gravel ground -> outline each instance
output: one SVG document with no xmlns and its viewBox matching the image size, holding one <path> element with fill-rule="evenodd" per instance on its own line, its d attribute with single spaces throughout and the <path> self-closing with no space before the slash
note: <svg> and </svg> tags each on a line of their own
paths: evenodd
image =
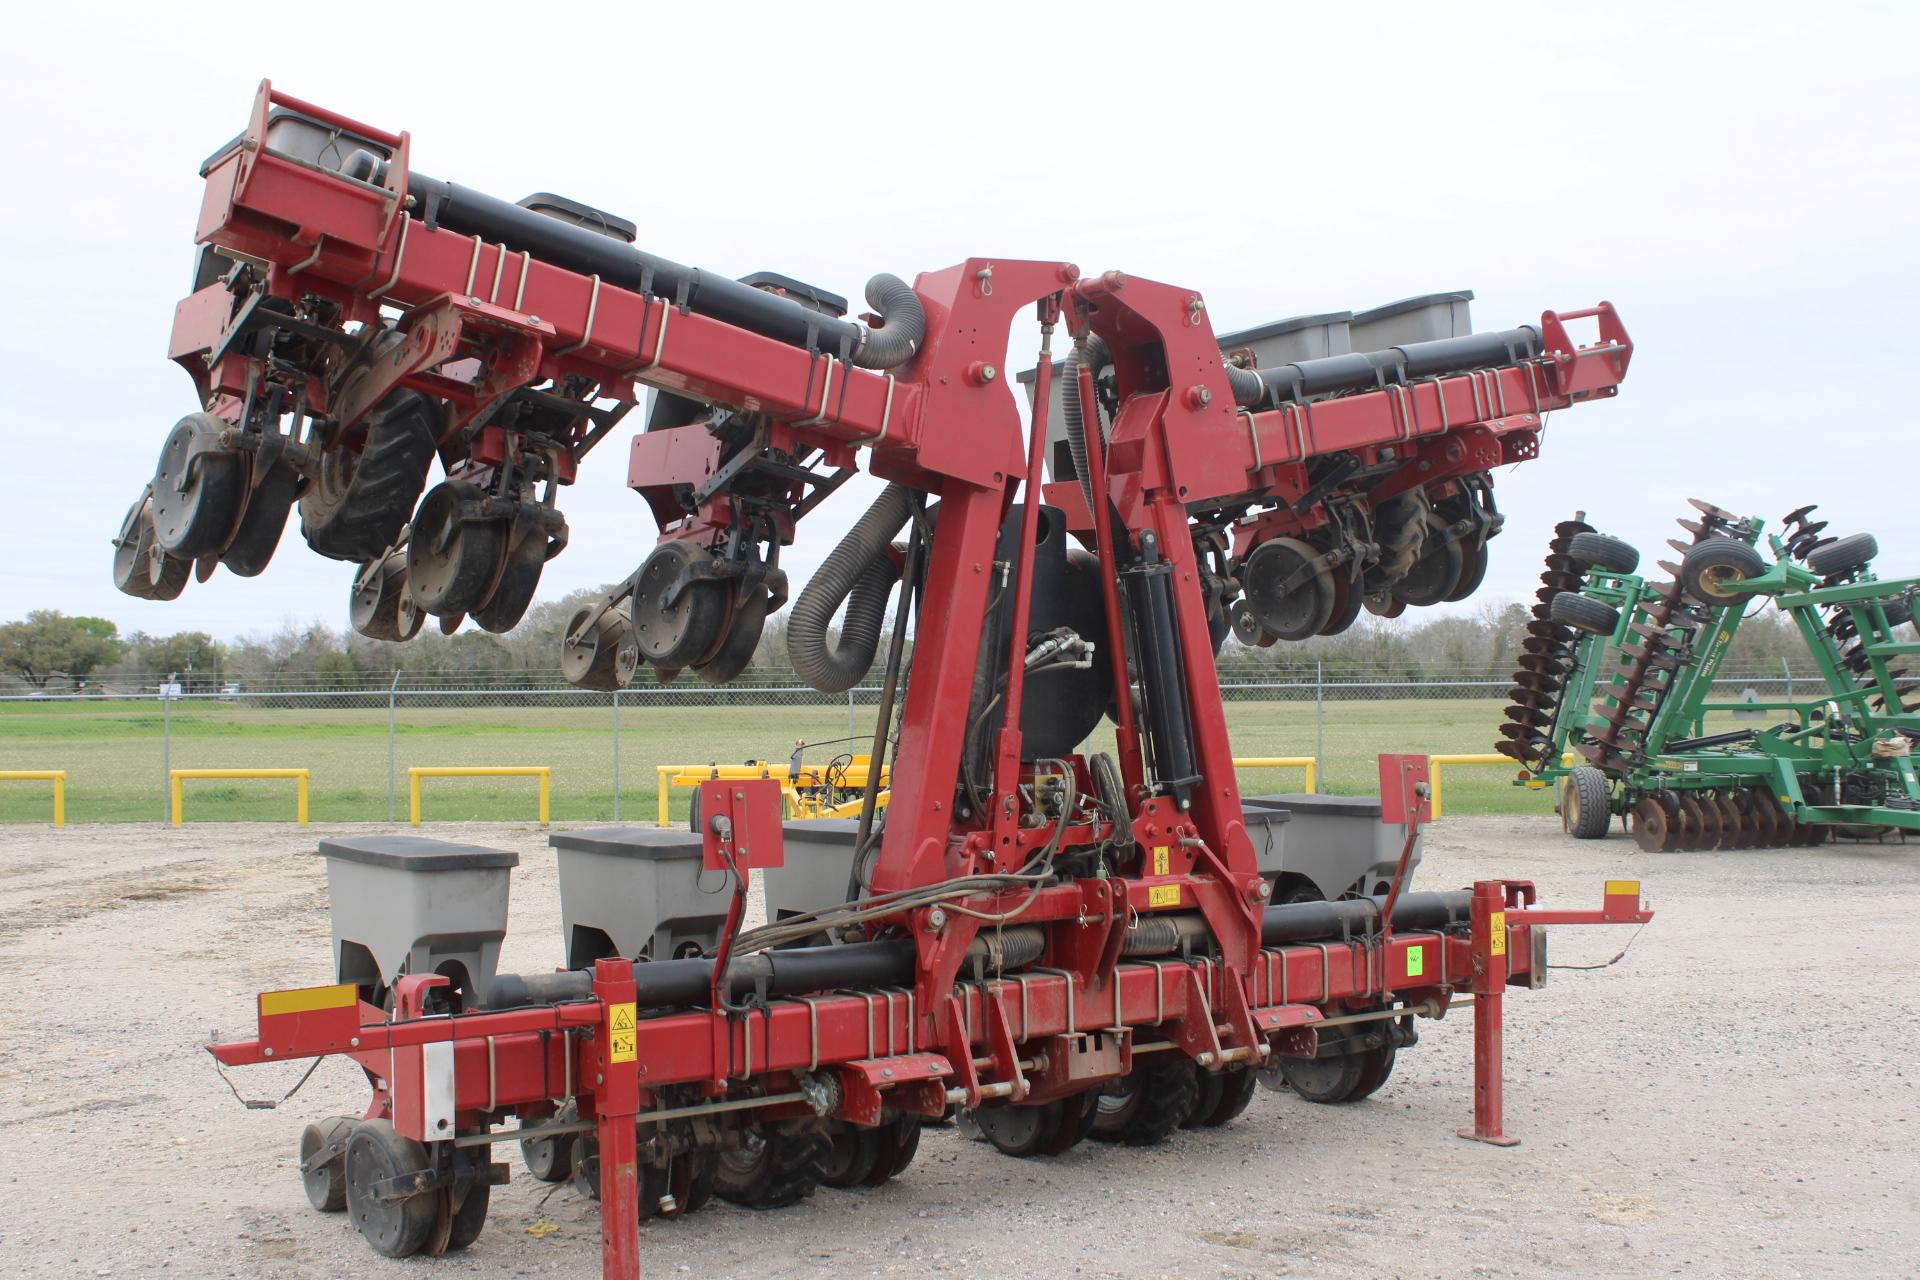
<svg viewBox="0 0 1920 1280">
<path fill-rule="evenodd" d="M 1920 957 L 1907 917 L 1920 903 L 1920 850 L 1897 846 L 1646 856 L 1624 839 L 1576 845 L 1546 820 L 1450 818 L 1433 831 L 1421 887 L 1455 887 L 1481 876 L 1533 876 L 1549 904 L 1596 904 L 1604 877 L 1642 877 L 1660 914 L 1614 967 L 1553 973 L 1548 989 L 1509 1000 L 1508 1127 L 1524 1144 L 1504 1152 L 1455 1138 L 1471 1107 L 1468 1015 L 1434 1025 L 1374 1099 L 1346 1108 L 1317 1107 L 1262 1091 L 1241 1121 L 1142 1152 L 1089 1143 L 1056 1160 L 1012 1161 L 947 1129 L 929 1130 L 911 1173 L 875 1192 L 822 1192 L 799 1208 L 761 1214 L 723 1205 L 642 1232 L 647 1274 L 960 1276 L 1913 1275 L 1920 1252 L 1920 1078 L 1912 972 Z M 310 852 L 321 829 L 210 824 L 174 830 L 129 826 L 0 829 L 0 960 L 7 1010 L 0 1038 L 0 1273 L 15 1276 L 495 1277 L 597 1273 L 598 1221 L 591 1207 L 522 1173 L 496 1193 L 486 1233 L 466 1255 L 389 1263 L 367 1249 L 342 1218 L 312 1213 L 299 1188 L 293 1148 L 305 1120 L 361 1108 L 365 1088 L 348 1062 L 329 1059 L 283 1111 L 244 1110 L 199 1047 L 213 1034 L 248 1034 L 256 989 L 330 982 L 323 866 Z M 431 833 L 520 851 L 504 968 L 547 969 L 558 956 L 556 887 L 542 832 L 522 825 L 441 826 Z M 1603 962 L 1626 943 L 1629 929 L 1561 929 L 1552 937 L 1555 963 Z M 277 1099 L 301 1070 L 291 1063 L 238 1072 L 240 1094 Z"/>
</svg>

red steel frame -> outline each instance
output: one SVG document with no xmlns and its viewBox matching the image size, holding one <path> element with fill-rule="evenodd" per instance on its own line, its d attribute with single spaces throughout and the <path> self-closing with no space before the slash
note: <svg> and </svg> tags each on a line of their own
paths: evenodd
<svg viewBox="0 0 1920 1280">
<path fill-rule="evenodd" d="M 928 333 L 914 360 L 894 372 L 856 368 L 419 220 L 407 204 L 408 141 L 262 87 L 243 142 L 209 171 L 199 238 L 267 263 L 272 292 L 330 298 L 348 322 L 379 324 L 383 308 L 402 309 L 394 350 L 338 386 L 316 370 L 307 400 L 348 426 L 396 385 L 429 391 L 456 406 L 450 432 L 511 390 L 570 373 L 590 379 L 604 399 L 633 400 L 644 383 L 766 413 L 774 448 L 823 450 L 826 466 L 849 466 L 862 448 L 874 473 L 941 499 L 884 838 L 870 881 L 876 894 L 1023 865 L 1046 833 L 1016 825 L 1018 770 L 1000 769 L 989 818 L 959 823 L 951 812 L 997 540 L 1015 494 L 1038 483 L 1042 423 L 1026 436 L 1007 369 L 1006 334 L 1024 310 L 1106 339 L 1123 403 L 1108 443 L 1087 439 L 1094 488 L 1112 500 L 1131 539 L 1152 533 L 1171 566 L 1200 785 L 1184 812 L 1165 796 L 1144 800 L 1132 824 L 1139 845 L 1169 852 L 1167 873 L 1082 881 L 1039 890 L 1019 919 L 1048 927 L 1046 965 L 1024 976 L 968 983 L 959 974 L 978 919 L 921 908 L 898 921 L 918 945 L 911 988 L 774 1001 L 757 1016 L 690 1010 L 643 1021 L 631 1061 L 609 1053 L 617 1011 L 631 1011 L 635 988 L 628 961 L 601 960 L 590 1000 L 528 1010 L 429 1017 L 421 1011 L 437 976 L 401 978 L 394 1017 L 364 1003 L 261 1015 L 257 1039 L 212 1047 L 228 1065 L 344 1052 L 380 1080 L 372 1112 L 390 1114 L 401 1134 L 428 1142 L 426 1045 L 452 1045 L 455 1130 L 484 1125 L 511 1111 L 534 1123 L 570 1088 L 600 1138 L 606 1275 L 638 1276 L 634 1127 L 664 1085 L 790 1090 L 797 1072 L 833 1071 L 841 1084 L 840 1118 L 877 1123 L 882 1106 L 925 1115 L 990 1099 L 1037 1102 L 1128 1071 L 1136 1053 L 1185 1051 L 1205 1069 L 1314 1052 L 1318 1021 L 1391 1001 L 1440 1017 L 1459 990 L 1474 996 L 1477 1139 L 1504 1142 L 1500 1070 L 1502 989 L 1539 978 L 1531 936 L 1542 924 L 1644 921 L 1636 887 L 1610 889 L 1599 911 L 1542 913 L 1524 881 L 1476 884 L 1471 936 L 1418 933 L 1268 949 L 1259 940 L 1266 891 L 1243 823 L 1188 515 L 1243 500 L 1277 505 L 1236 534 L 1242 545 L 1302 525 L 1288 503 L 1308 489 L 1304 460 L 1337 449 L 1401 464 L 1376 497 L 1423 485 L 1438 493 L 1459 477 L 1534 455 L 1545 414 L 1616 390 L 1633 350 L 1611 307 L 1543 317 L 1544 355 L 1519 365 L 1253 415 L 1236 408 L 1202 299 L 1190 290 L 1113 273 L 1084 278 L 1072 263 L 975 258 L 915 279 Z M 669 495 L 712 474 L 718 444 L 700 425 L 638 435 L 629 454 L 629 483 L 651 502 L 667 537 L 707 537 L 732 519 L 724 492 L 686 519 Z M 261 373 L 252 359 L 220 351 L 232 297 L 216 285 L 181 303 L 171 352 L 193 373 L 209 408 L 232 416 Z M 354 181 L 277 155 L 263 144 L 271 107 L 288 107 L 396 149 L 386 186 Z M 1122 935 L 1135 914 L 1199 910 L 1219 945 L 1219 962 L 1121 961 Z M 1119 764 L 1130 785 L 1144 776 L 1138 736 L 1123 698 Z M 1074 484 L 1046 489 L 1080 530 L 1091 524 Z M 1601 341 L 1576 347 L 1562 321 L 1595 316 Z M 976 899 L 984 912 L 1019 905 L 1024 891 Z M 1069 830 L 1067 847 L 1101 840 L 1101 826 Z M 999 751 L 1018 766 L 1018 715 Z M 1116 552 L 1103 526 L 1092 537 L 1109 567 Z M 1016 576 L 1032 562 L 1031 526 Z"/>
</svg>

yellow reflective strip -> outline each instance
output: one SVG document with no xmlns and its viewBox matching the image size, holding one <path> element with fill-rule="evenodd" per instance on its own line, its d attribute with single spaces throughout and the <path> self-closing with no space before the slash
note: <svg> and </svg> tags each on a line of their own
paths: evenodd
<svg viewBox="0 0 1920 1280">
<path fill-rule="evenodd" d="M 1605 883 L 1604 896 L 1633 896 L 1637 898 L 1641 891 L 1641 882 L 1634 880 L 1610 880 Z"/>
<path fill-rule="evenodd" d="M 316 1010 L 353 1007 L 358 1001 L 357 987 L 352 983 L 328 986 L 261 993 L 258 998 L 260 1016 L 269 1016 L 308 1012 Z"/>
</svg>

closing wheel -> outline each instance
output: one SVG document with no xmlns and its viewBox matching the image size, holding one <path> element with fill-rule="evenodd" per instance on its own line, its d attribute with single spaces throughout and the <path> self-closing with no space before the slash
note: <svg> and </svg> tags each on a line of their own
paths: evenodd
<svg viewBox="0 0 1920 1280">
<path fill-rule="evenodd" d="M 1611 785 L 1607 775 L 1599 769 L 1583 766 L 1572 769 L 1563 785 L 1561 808 L 1563 831 L 1577 839 L 1590 840 L 1606 838 L 1611 825 Z"/>
<path fill-rule="evenodd" d="M 424 1192 L 398 1199 L 382 1198 L 386 1182 L 427 1171 L 430 1164 L 424 1146 L 399 1135 L 388 1120 L 372 1119 L 358 1122 L 349 1138 L 345 1156 L 345 1177 L 349 1215 L 356 1229 L 376 1252 L 391 1258 L 407 1258 L 419 1252 L 434 1227 L 440 1200 L 434 1192 Z"/>
<path fill-rule="evenodd" d="M 1439 541 L 1443 526 L 1436 521 L 1430 521 L 1428 527 L 1428 542 L 1426 548 L 1410 569 L 1391 589 L 1395 597 L 1409 606 L 1428 606 L 1444 602 L 1460 583 L 1465 566 L 1464 552 L 1459 539 Z"/>
<path fill-rule="evenodd" d="M 153 514 L 156 542 L 171 555 L 188 560 L 219 553 L 240 519 L 248 468 L 240 452 L 220 445 L 219 436 L 230 428 L 226 422 L 208 413 L 194 413 L 180 420 L 163 446 L 153 480 Z"/>
<path fill-rule="evenodd" d="M 677 670 L 712 654 L 720 642 L 727 615 L 728 587 L 717 581 L 688 576 L 712 561 L 711 552 L 680 539 L 658 545 L 641 567 L 631 603 L 631 619 L 641 655 L 658 668 Z M 679 593 L 668 600 L 677 584 Z"/>
<path fill-rule="evenodd" d="M 371 639 L 403 643 L 416 635 L 424 622 L 424 615 L 413 604 L 408 588 L 407 562 L 404 550 L 396 550 L 377 563 L 361 567 L 353 583 L 350 602 L 350 620 L 355 631 Z"/>
<path fill-rule="evenodd" d="M 1258 1075 L 1253 1067 L 1242 1066 L 1228 1069 L 1222 1073 L 1223 1087 L 1216 1104 L 1200 1123 L 1207 1128 L 1224 1126 L 1240 1116 L 1250 1104 L 1258 1083 Z"/>
<path fill-rule="evenodd" d="M 347 1203 L 345 1176 L 345 1146 L 357 1121 L 351 1117 L 332 1117 L 304 1127 L 299 1146 L 300 1166 L 303 1186 L 310 1203 L 316 1210 L 330 1213 L 344 1210 Z"/>
<path fill-rule="evenodd" d="M 500 569 L 506 522 L 495 519 L 463 519 L 462 506 L 483 500 L 483 492 L 466 481 L 450 480 L 435 487 L 423 499 L 413 521 L 407 548 L 409 588 L 420 608 L 443 619 L 469 613 L 484 602 Z"/>
<path fill-rule="evenodd" d="M 1002 1154 L 1022 1158 L 1040 1154 L 1056 1136 L 1065 1118 L 1061 1102 L 1055 1101 L 1031 1106 L 993 1106 L 976 1109 L 974 1118 L 984 1138 Z"/>
<path fill-rule="evenodd" d="M 1391 1075 L 1396 1059 L 1397 1051 L 1394 1045 L 1383 1038 L 1383 1043 L 1353 1056 L 1360 1060 L 1361 1066 L 1358 1079 L 1345 1101 L 1356 1102 L 1365 1099 L 1380 1089 Z"/>
<path fill-rule="evenodd" d="M 748 588 L 745 596 L 733 608 L 720 645 L 710 658 L 693 666 L 696 675 L 706 682 L 717 685 L 730 682 L 746 670 L 757 650 L 767 616 L 769 598 L 763 585 L 754 584 Z"/>
<path fill-rule="evenodd" d="M 822 1164 L 821 1181 L 825 1186 L 842 1189 L 862 1184 L 879 1154 L 880 1138 L 877 1129 L 847 1124 L 832 1135 L 829 1154 Z"/>
<path fill-rule="evenodd" d="M 1346 632 L 1357 619 L 1363 604 L 1361 585 L 1350 578 L 1346 569 L 1340 569 L 1331 574 L 1334 602 L 1330 616 L 1319 631 L 1319 635 L 1332 636 Z"/>
<path fill-rule="evenodd" d="M 879 1147 L 875 1161 L 863 1181 L 868 1187 L 879 1186 L 904 1172 L 912 1163 L 919 1149 L 923 1119 L 917 1115 L 903 1115 L 891 1123 L 878 1129 Z"/>
<path fill-rule="evenodd" d="M 1299 539 L 1280 537 L 1261 543 L 1246 559 L 1243 571 L 1246 597 L 1263 631 L 1285 641 L 1304 640 L 1320 632 L 1334 614 L 1335 598 L 1332 576 L 1323 570 L 1310 574 L 1287 590 L 1288 581 L 1304 571 L 1321 553 Z"/>
<path fill-rule="evenodd" d="M 509 553 L 498 583 L 485 602 L 471 611 L 474 622 L 484 630 L 496 634 L 511 631 L 524 617 L 533 600 L 552 544 L 540 533 L 531 533 Z"/>
<path fill-rule="evenodd" d="M 1361 1081 L 1365 1065 L 1360 1054 L 1339 1054 L 1312 1059 L 1280 1058 L 1280 1071 L 1288 1086 L 1304 1100 L 1321 1104 L 1332 1104 L 1346 1101 Z"/>
<path fill-rule="evenodd" d="M 483 1229 L 490 1205 L 491 1184 L 482 1180 L 474 1180 L 457 1207 L 452 1204 L 453 1189 L 445 1187 L 438 1192 L 444 1203 L 437 1209 L 448 1216 L 444 1244 L 440 1252 L 449 1253 L 464 1250 L 477 1240 Z"/>
<path fill-rule="evenodd" d="M 1219 1106 L 1225 1091 L 1224 1072 L 1209 1072 L 1194 1066 L 1197 1089 L 1196 1099 L 1192 1109 L 1179 1126 L 1184 1129 L 1196 1129 L 1202 1127 L 1215 1109 Z"/>
<path fill-rule="evenodd" d="M 1057 1104 L 1061 1110 L 1061 1119 L 1052 1138 L 1042 1150 L 1042 1155 L 1055 1156 L 1064 1154 L 1089 1136 L 1094 1115 L 1097 1109 L 1097 1092 L 1090 1090 L 1060 1100 Z"/>
<path fill-rule="evenodd" d="M 300 474 L 288 463 L 282 461 L 271 465 L 249 494 L 237 529 L 221 556 L 221 563 L 232 572 L 243 577 L 256 576 L 265 569 L 275 553 L 301 482 Z"/>
</svg>

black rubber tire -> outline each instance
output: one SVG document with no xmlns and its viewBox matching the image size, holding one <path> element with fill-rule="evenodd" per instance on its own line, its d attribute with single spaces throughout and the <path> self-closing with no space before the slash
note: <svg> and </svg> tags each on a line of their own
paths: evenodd
<svg viewBox="0 0 1920 1280">
<path fill-rule="evenodd" d="M 881 1139 L 878 1129 L 849 1125 L 831 1135 L 828 1154 L 823 1162 L 820 1181 L 828 1187 L 843 1189 L 863 1184 L 880 1153 Z"/>
<path fill-rule="evenodd" d="M 1579 593 L 1562 591 L 1556 594 L 1549 605 L 1549 619 L 1585 633 L 1611 637 L 1619 625 L 1619 612 L 1613 607 Z"/>
<path fill-rule="evenodd" d="M 1238 1118 L 1250 1104 L 1258 1084 L 1258 1074 L 1254 1068 L 1244 1066 L 1229 1069 L 1222 1073 L 1223 1089 L 1216 1104 L 1200 1123 L 1203 1127 L 1221 1127 Z"/>
<path fill-rule="evenodd" d="M 484 631 L 499 634 L 513 630 L 524 617 L 535 595 L 547 557 L 548 540 L 542 536 L 534 535 L 510 552 L 493 593 L 471 613 L 472 620 Z"/>
<path fill-rule="evenodd" d="M 450 1253 L 461 1251 L 473 1244 L 481 1234 L 489 1210 L 491 1183 L 476 1181 L 469 1188 L 459 1208 L 454 1210 L 445 1252 Z"/>
<path fill-rule="evenodd" d="M 1758 576 L 1766 570 L 1766 564 L 1759 552 L 1744 542 L 1727 538 L 1709 538 L 1692 546 L 1683 558 L 1678 577 L 1679 583 L 1686 595 L 1703 604 L 1717 608 L 1744 604 L 1753 595 L 1729 584 Z"/>
<path fill-rule="evenodd" d="M 238 451 L 218 446 L 214 440 L 229 428 L 227 423 L 209 413 L 193 413 L 180 420 L 163 445 L 152 482 L 155 541 L 165 552 L 186 561 L 220 553 L 239 523 L 248 475 L 246 461 Z M 177 486 L 183 474 L 189 480 L 184 491 Z"/>
<path fill-rule="evenodd" d="M 408 588 L 419 608 L 444 620 L 463 616 L 484 603 L 499 571 L 507 523 L 496 519 L 464 520 L 460 515 L 461 506 L 486 496 L 475 486 L 464 480 L 449 480 L 437 486 L 423 498 L 413 522 L 406 553 Z"/>
<path fill-rule="evenodd" d="M 1467 599 L 1483 585 L 1490 563 L 1490 555 L 1487 544 L 1484 540 L 1477 543 L 1471 551 L 1464 553 L 1463 566 L 1460 576 L 1454 587 L 1447 595 L 1446 602 L 1457 602 Z"/>
<path fill-rule="evenodd" d="M 421 1193 L 400 1201 L 386 1202 L 374 1200 L 366 1194 L 367 1188 L 390 1177 L 423 1171 L 428 1167 L 428 1156 L 420 1144 L 397 1134 L 391 1123 L 381 1118 L 358 1122 L 346 1148 L 348 1212 L 357 1230 L 375 1251 L 389 1258 L 407 1258 L 421 1251 L 438 1215 L 439 1197 L 433 1193 Z"/>
<path fill-rule="evenodd" d="M 1570 541 L 1567 554 L 1581 573 L 1596 568 L 1612 574 L 1631 574 L 1638 568 L 1640 557 L 1638 550 L 1622 540 L 1598 533 L 1587 532 L 1574 534 Z"/>
<path fill-rule="evenodd" d="M 344 1139 L 357 1122 L 353 1117 L 337 1116 L 304 1126 L 299 1146 L 299 1154 L 303 1167 L 318 1151 L 340 1139 L 341 1146 L 330 1159 L 302 1172 L 303 1186 L 311 1205 L 320 1212 L 332 1213 L 344 1211 L 347 1201 L 345 1178 Z"/>
<path fill-rule="evenodd" d="M 231 572 L 243 577 L 257 576 L 266 568 L 277 548 L 300 485 L 300 476 L 291 465 L 281 462 L 271 467 L 267 475 L 250 493 L 237 529 L 221 556 L 221 563 Z"/>
<path fill-rule="evenodd" d="M 812 1196 L 819 1184 L 820 1176 L 830 1145 L 826 1136 L 809 1132 L 788 1133 L 775 1129 L 758 1131 L 759 1149 L 752 1161 L 728 1161 L 724 1154 L 715 1173 L 714 1193 L 735 1204 L 756 1209 L 787 1207 Z"/>
<path fill-rule="evenodd" d="M 1610 781 L 1605 773 L 1596 768 L 1581 766 L 1573 769 L 1565 780 L 1562 801 L 1562 822 L 1564 832 L 1575 839 L 1590 840 L 1603 839 L 1608 835 L 1612 820 Z"/>
<path fill-rule="evenodd" d="M 1337 570 L 1331 576 L 1334 599 L 1333 609 L 1328 619 L 1322 626 L 1318 634 L 1325 636 L 1339 635 L 1350 629 L 1362 610 L 1364 594 L 1359 583 L 1352 581 L 1345 576 L 1346 570 Z"/>
<path fill-rule="evenodd" d="M 1193 1110 L 1200 1091 L 1199 1081 L 1190 1060 L 1175 1054 L 1156 1064 L 1135 1070 L 1142 1099 L 1123 1136 L 1123 1141 L 1130 1146 L 1140 1147 L 1158 1145 L 1178 1130 Z"/>
<path fill-rule="evenodd" d="M 1864 567 L 1878 554 L 1877 540 L 1871 533 L 1860 533 L 1837 539 L 1811 552 L 1804 561 L 1809 570 L 1823 577 L 1832 577 Z"/>
<path fill-rule="evenodd" d="M 1058 1156 L 1066 1153 L 1088 1137 L 1091 1129 L 1093 1117 L 1097 1110 L 1097 1093 L 1088 1091 L 1061 1099 L 1058 1103 L 1061 1113 L 1061 1120 L 1052 1137 L 1041 1153 L 1048 1156 Z"/>
<path fill-rule="evenodd" d="M 299 500 L 302 533 L 311 549 L 325 557 L 356 562 L 372 561 L 393 545 L 408 522 L 423 492 L 435 458 L 441 408 L 436 398 L 405 390 L 390 396 L 369 415 L 365 443 L 357 455 L 347 450 L 332 450 L 322 455 L 321 470 Z"/>
</svg>

